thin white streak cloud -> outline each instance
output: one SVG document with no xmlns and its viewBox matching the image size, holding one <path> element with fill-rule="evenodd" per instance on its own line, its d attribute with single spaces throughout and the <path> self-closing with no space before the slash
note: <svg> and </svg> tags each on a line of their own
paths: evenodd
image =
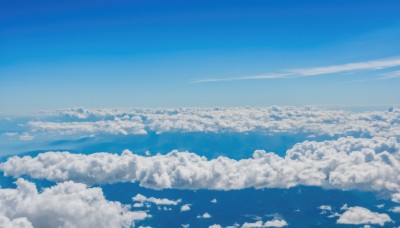
<svg viewBox="0 0 400 228">
<path fill-rule="evenodd" d="M 384 74 L 383 74 L 377 79 L 382 80 L 391 79 L 395 78 L 399 78 L 400 76 L 400 70 L 396 71 L 394 71 Z"/>
<path fill-rule="evenodd" d="M 156 205 L 171 205 L 175 206 L 179 204 L 181 201 L 181 199 L 176 200 L 172 200 L 165 198 L 162 199 L 158 198 L 151 197 L 149 198 L 141 194 L 137 194 L 136 196 L 132 198 L 133 201 L 143 203 L 152 203 Z"/>
<path fill-rule="evenodd" d="M 270 73 L 263 75 L 247 76 L 243 77 L 225 78 L 203 79 L 192 81 L 192 84 L 201 83 L 221 82 L 228 81 L 246 80 L 259 79 L 277 79 L 290 78 L 305 77 L 323 75 L 330 74 L 347 72 L 365 70 L 377 70 L 400 66 L 400 58 L 395 58 L 374 60 L 362 62 L 358 62 L 336 65 L 309 68 L 299 69 L 294 69 L 284 70 L 283 73 Z"/>
</svg>

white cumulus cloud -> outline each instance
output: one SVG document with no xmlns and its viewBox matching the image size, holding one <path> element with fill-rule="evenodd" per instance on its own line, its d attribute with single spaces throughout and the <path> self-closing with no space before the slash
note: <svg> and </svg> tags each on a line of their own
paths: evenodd
<svg viewBox="0 0 400 228">
<path fill-rule="evenodd" d="M 332 209 L 333 208 L 329 205 L 322 205 L 319 207 L 317 207 L 321 210 L 331 211 Z"/>
<path fill-rule="evenodd" d="M 275 219 L 268 221 L 265 223 L 265 227 L 283 227 L 288 225 L 286 221 L 284 220 Z"/>
<path fill-rule="evenodd" d="M 26 217 L 21 217 L 13 219 L 11 219 L 1 214 L 0 215 L 0 227 L 5 228 L 33 228 L 33 226 L 28 220 Z"/>
<path fill-rule="evenodd" d="M 262 221 L 258 221 L 250 223 L 246 222 L 242 225 L 242 228 L 257 228 L 274 227 L 284 227 L 288 225 L 286 221 L 282 219 L 275 219 L 267 221 L 264 224 Z"/>
<path fill-rule="evenodd" d="M 130 227 L 135 220 L 142 220 L 150 216 L 146 212 L 140 211 L 134 212 L 129 210 L 128 206 L 121 205 L 120 203 L 106 200 L 100 188 L 89 188 L 84 184 L 69 182 L 60 183 L 52 187 L 44 188 L 42 192 L 38 192 L 35 184 L 20 178 L 16 181 L 17 189 L 0 189 L 0 221 L 1 227 L 49 227 Z"/>
<path fill-rule="evenodd" d="M 188 211 L 192 208 L 189 207 L 192 205 L 188 204 L 184 204 L 186 205 L 182 205 L 180 209 L 181 212 Z"/>
<path fill-rule="evenodd" d="M 195 218 L 199 218 L 206 219 L 211 218 L 211 215 L 207 212 L 203 213 L 205 214 L 199 215 Z"/>
<path fill-rule="evenodd" d="M 400 213 L 400 206 L 396 206 L 392 208 L 388 211 L 390 211 L 394 213 Z"/>
<path fill-rule="evenodd" d="M 210 228 L 222 228 L 222 226 L 218 224 L 214 224 L 210 226 L 208 227 Z"/>
<path fill-rule="evenodd" d="M 36 178 L 59 182 L 69 180 L 89 184 L 99 184 L 123 182 L 139 182 L 141 186 L 156 189 L 172 188 L 179 189 L 206 189 L 227 190 L 249 188 L 287 188 L 299 185 L 316 186 L 331 189 L 353 189 L 386 193 L 391 195 L 394 202 L 400 195 L 400 145 L 395 138 L 384 138 L 376 137 L 371 139 L 346 137 L 335 140 L 319 142 L 307 141 L 294 145 L 287 153 L 285 157 L 263 151 L 255 151 L 252 158 L 236 160 L 221 156 L 215 159 L 209 160 L 194 153 L 174 151 L 165 155 L 143 156 L 125 150 L 121 155 L 107 153 L 83 154 L 74 154 L 66 152 L 49 152 L 40 154 L 35 157 L 26 156 L 22 157 L 15 156 L 0 164 L 0 169 L 5 175 L 17 177 L 27 175 Z"/>
<path fill-rule="evenodd" d="M 139 194 L 135 195 L 137 196 L 132 197 L 132 200 L 136 202 L 145 203 L 152 203 L 156 205 L 178 205 L 181 201 L 181 199 L 176 200 L 172 200 L 165 198 L 161 199 L 159 198 L 149 197 L 149 198 L 143 195 Z"/>
<path fill-rule="evenodd" d="M 351 207 L 346 210 L 339 218 L 337 221 L 338 224 L 354 224 L 358 225 L 363 224 L 370 224 L 383 226 L 384 224 L 388 222 L 392 222 L 391 218 L 386 214 L 382 213 L 382 214 L 374 212 L 371 211 L 366 208 L 355 206 L 356 207 Z"/>
</svg>

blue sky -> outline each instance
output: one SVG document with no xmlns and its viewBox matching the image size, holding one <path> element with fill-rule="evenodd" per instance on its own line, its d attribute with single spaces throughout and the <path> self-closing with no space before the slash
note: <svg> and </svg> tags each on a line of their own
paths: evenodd
<svg viewBox="0 0 400 228">
<path fill-rule="evenodd" d="M 253 106 L 276 105 L 332 105 L 336 104 L 353 105 L 397 104 L 400 97 L 400 64 L 395 63 L 400 59 L 400 3 L 396 1 L 332 1 L 114 1 L 7 1 L 0 2 L 0 102 L 1 112 L 19 112 L 80 106 L 89 107 L 165 107 L 188 106 Z M 254 79 L 254 76 L 286 75 L 289 71 L 290 76 Z M 303 73 L 317 68 L 324 73 L 310 74 Z"/>
</svg>

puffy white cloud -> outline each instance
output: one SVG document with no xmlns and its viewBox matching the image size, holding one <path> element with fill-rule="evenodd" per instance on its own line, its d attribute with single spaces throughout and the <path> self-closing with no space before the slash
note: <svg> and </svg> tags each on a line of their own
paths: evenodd
<svg viewBox="0 0 400 228">
<path fill-rule="evenodd" d="M 396 206 L 392 208 L 388 211 L 390 211 L 394 213 L 400 213 L 400 206 Z"/>
<path fill-rule="evenodd" d="M 58 184 L 49 188 L 45 188 L 39 193 L 36 188 L 35 184 L 20 178 L 16 181 L 17 189 L 0 189 L 0 227 L 62 227 L 130 227 L 135 220 L 142 220 L 150 216 L 146 212 L 140 211 L 134 212 L 130 211 L 128 206 L 121 205 L 120 203 L 106 200 L 100 188 L 89 188 L 83 184 L 71 182 L 71 181 Z"/>
<path fill-rule="evenodd" d="M 222 226 L 218 224 L 214 224 L 210 226 L 208 227 L 210 228 L 222 228 Z"/>
<path fill-rule="evenodd" d="M 181 212 L 188 211 L 192 208 L 189 207 L 192 205 L 188 204 L 184 204 L 186 205 L 182 205 L 180 209 Z"/>
<path fill-rule="evenodd" d="M 194 153 L 174 151 L 165 155 L 143 156 L 124 151 L 121 155 L 105 153 L 86 154 L 73 154 L 66 152 L 49 152 L 40 154 L 35 157 L 26 156 L 22 157 L 15 156 L 0 164 L 0 168 L 5 175 L 17 177 L 24 175 L 28 175 L 34 178 L 45 179 L 57 182 L 69 180 L 90 184 L 100 184 L 122 182 L 139 182 L 141 186 L 156 189 L 170 188 L 183 189 L 214 189 L 221 190 L 240 189 L 252 187 L 259 188 L 287 188 L 299 185 L 316 186 L 332 189 L 354 189 L 381 192 L 391 194 L 394 201 L 400 196 L 400 146 L 395 138 L 384 138 L 376 137 L 371 139 L 347 137 L 336 140 L 320 142 L 307 141 L 294 145 L 287 153 L 285 157 L 263 151 L 255 151 L 252 158 L 236 160 L 221 156 L 215 159 L 209 160 Z"/>
<path fill-rule="evenodd" d="M 258 221 L 251 223 L 247 223 L 247 222 L 242 225 L 242 228 L 256 228 L 261 227 L 259 228 L 270 227 L 284 227 L 288 225 L 286 221 L 282 219 L 272 219 L 274 220 L 266 221 L 264 224 L 262 221 Z"/>
<path fill-rule="evenodd" d="M 262 221 L 258 221 L 254 222 L 245 222 L 242 226 L 242 228 L 256 228 L 263 227 L 264 225 Z"/>
<path fill-rule="evenodd" d="M 207 212 L 203 213 L 205 214 L 199 215 L 195 218 L 199 218 L 206 219 L 211 218 L 211 215 Z"/>
<path fill-rule="evenodd" d="M 68 116 L 68 122 L 65 118 L 57 119 L 52 118 L 48 119 L 44 118 L 39 121 L 31 121 L 27 125 L 31 134 L 42 132 L 62 134 L 124 134 L 145 134 L 149 131 L 160 132 L 239 132 L 260 131 L 270 133 L 306 133 L 312 135 L 321 135 L 319 134 L 346 136 L 380 136 L 385 137 L 400 136 L 400 109 L 392 108 L 387 111 L 361 112 L 355 112 L 336 110 L 330 110 L 307 107 L 302 108 L 294 107 L 278 107 L 274 106 L 263 108 L 210 108 L 198 109 L 192 108 L 170 109 L 124 109 L 120 110 L 106 109 L 75 109 L 56 111 L 53 115 L 64 117 Z"/>
<path fill-rule="evenodd" d="M 33 228 L 32 224 L 30 223 L 26 217 L 21 217 L 13 219 L 9 219 L 9 218 L 1 214 L 0 215 L 0 227 L 5 228 Z"/>
<path fill-rule="evenodd" d="M 273 220 L 268 221 L 265 223 L 265 227 L 283 227 L 288 225 L 286 221 L 284 220 L 273 219 Z"/>
<path fill-rule="evenodd" d="M 395 193 L 391 195 L 392 201 L 395 202 L 400 203 L 400 193 Z"/>
<path fill-rule="evenodd" d="M 341 215 L 337 221 L 338 224 L 371 224 L 383 226 L 384 224 L 388 222 L 392 222 L 391 218 L 386 214 L 382 213 L 382 214 L 374 212 L 371 211 L 366 208 L 356 206 L 354 207 L 350 207 Z"/>
<path fill-rule="evenodd" d="M 210 202 L 215 204 L 216 202 L 217 204 L 217 199 L 215 198 L 210 201 Z"/>
<path fill-rule="evenodd" d="M 225 228 L 233 228 L 240 227 L 240 224 L 236 223 L 235 224 L 226 226 Z"/>
<path fill-rule="evenodd" d="M 331 211 L 332 209 L 333 208 L 329 205 L 320 205 L 322 206 L 318 207 L 320 210 L 324 210 Z"/>
<path fill-rule="evenodd" d="M 181 199 L 176 200 L 172 200 L 164 198 L 162 199 L 158 198 L 150 197 L 149 198 L 143 195 L 139 194 L 135 195 L 137 196 L 132 197 L 132 200 L 138 202 L 143 203 L 152 203 L 156 205 L 176 205 L 180 203 L 181 201 Z"/>
</svg>

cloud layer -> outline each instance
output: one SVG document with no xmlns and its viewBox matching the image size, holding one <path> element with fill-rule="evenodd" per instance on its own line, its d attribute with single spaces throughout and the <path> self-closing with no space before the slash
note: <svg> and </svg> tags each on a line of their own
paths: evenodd
<svg viewBox="0 0 400 228">
<path fill-rule="evenodd" d="M 150 216 L 145 212 L 141 211 L 135 212 L 129 211 L 129 207 L 122 205 L 118 202 L 109 201 L 105 199 L 101 188 L 88 188 L 85 184 L 75 183 L 70 181 L 58 184 L 52 187 L 43 189 L 43 191 L 39 193 L 36 188 L 35 184 L 19 178 L 16 182 L 17 189 L 0 189 L 0 227 L 41 227 L 45 228 L 49 227 L 130 227 L 135 220 L 141 220 Z"/>
<path fill-rule="evenodd" d="M 393 201 L 400 201 L 400 146 L 395 138 L 386 138 L 376 137 L 372 139 L 345 137 L 337 140 L 318 142 L 307 141 L 297 144 L 287 152 L 285 157 L 263 151 L 255 151 L 252 158 L 236 160 L 221 156 L 215 159 L 209 160 L 194 153 L 174 151 L 165 155 L 141 156 L 125 150 L 121 155 L 105 153 L 97 153 L 88 155 L 65 152 L 49 152 L 40 154 L 35 157 L 26 156 L 22 157 L 15 156 L 0 164 L 0 168 L 5 175 L 17 177 L 24 175 L 28 175 L 34 178 L 45 179 L 57 182 L 61 182 L 69 180 L 89 184 L 99 184 L 123 182 L 139 182 L 141 186 L 156 189 L 172 188 L 179 189 L 214 189 L 221 190 L 240 189 L 252 187 L 259 188 L 287 188 L 299 185 L 314 186 L 336 189 L 354 189 L 379 192 L 391 195 Z"/>
<path fill-rule="evenodd" d="M 362 113 L 336 110 L 327 110 L 310 107 L 299 108 L 293 107 L 272 107 L 264 108 L 216 108 L 196 109 L 192 108 L 172 109 L 119 109 L 115 110 L 109 109 L 103 109 L 97 110 L 80 108 L 76 109 L 62 110 L 52 113 L 53 117 L 27 123 L 27 136 L 42 133 L 65 135 L 71 135 L 75 134 L 82 135 L 109 134 L 121 135 L 144 134 L 151 132 L 161 133 L 166 132 L 244 132 L 259 131 L 269 133 L 306 133 L 312 135 L 330 135 L 364 137 L 378 136 L 387 137 L 400 137 L 400 109 L 391 108 L 386 111 L 363 112 Z"/>
</svg>

